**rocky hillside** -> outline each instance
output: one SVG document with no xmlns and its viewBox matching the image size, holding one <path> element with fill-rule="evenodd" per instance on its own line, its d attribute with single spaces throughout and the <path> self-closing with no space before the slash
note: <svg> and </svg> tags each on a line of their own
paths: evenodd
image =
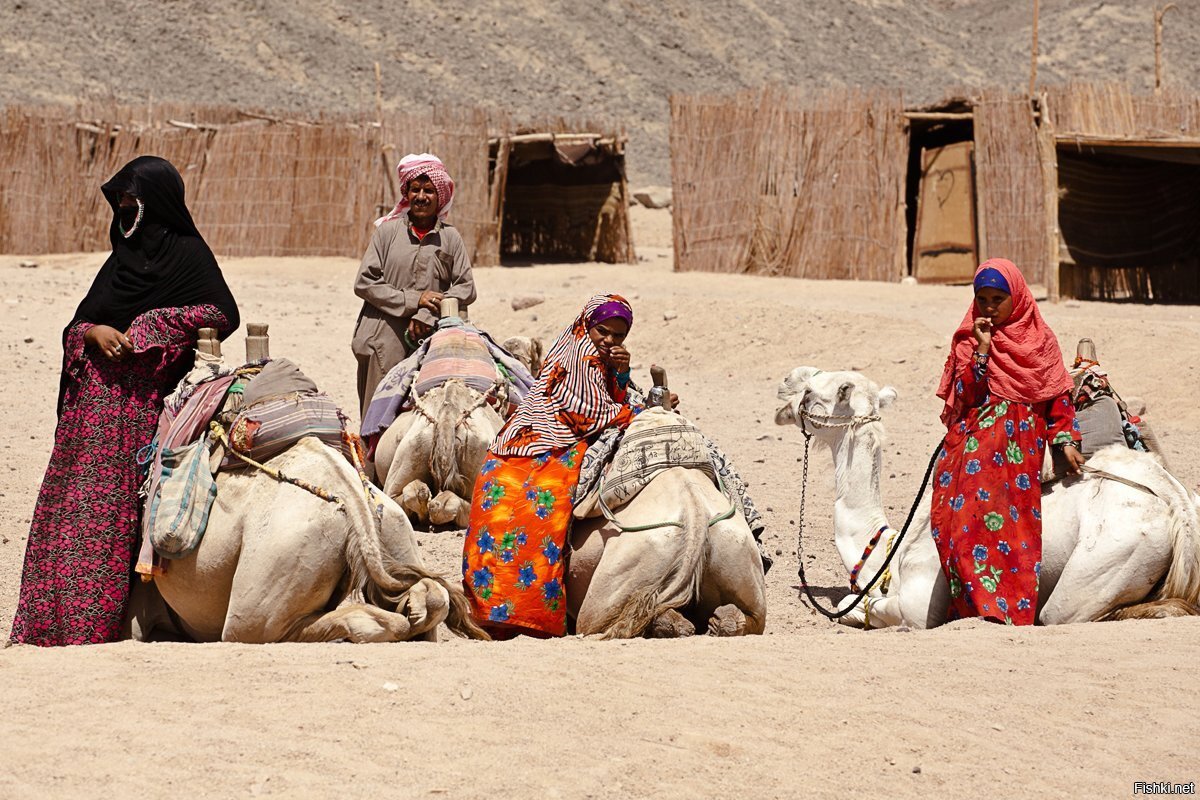
<svg viewBox="0 0 1200 800">
<path fill-rule="evenodd" d="M 667 179 L 667 99 L 672 92 L 723 91 L 775 82 L 816 88 L 843 85 L 900 85 L 914 102 L 937 99 L 947 87 L 990 85 L 1021 87 L 1028 83 L 1031 0 L 701 0 L 459 0 L 392 2 L 369 0 L 167 0 L 156 2 L 69 0 L 0 0 L 0 97 L 10 102 L 68 103 L 83 97 L 241 104 L 305 111 L 364 109 L 374 106 L 374 63 L 382 64 L 386 106 L 436 102 L 475 104 L 508 110 L 518 117 L 560 114 L 616 119 L 631 132 L 630 169 L 635 180 L 662 181 Z M 1130 0 L 1118 3 L 1042 0 L 1040 76 L 1046 81 L 1125 79 L 1143 90 L 1153 85 L 1153 2 Z M 1170 82 L 1200 86 L 1200 0 L 1181 0 L 1167 18 L 1166 55 Z"/>
</svg>

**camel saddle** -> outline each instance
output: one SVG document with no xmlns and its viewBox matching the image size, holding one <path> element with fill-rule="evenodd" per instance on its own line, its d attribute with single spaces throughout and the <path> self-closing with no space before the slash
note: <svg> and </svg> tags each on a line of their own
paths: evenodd
<svg viewBox="0 0 1200 800">
<path fill-rule="evenodd" d="M 576 504 L 573 513 L 576 518 L 581 519 L 601 515 L 600 500 L 611 510 L 630 502 L 659 472 L 675 467 L 702 470 L 717 482 L 709 450 L 698 428 L 677 413 L 653 406 L 643 411 L 631 422 L 596 487 Z"/>
</svg>

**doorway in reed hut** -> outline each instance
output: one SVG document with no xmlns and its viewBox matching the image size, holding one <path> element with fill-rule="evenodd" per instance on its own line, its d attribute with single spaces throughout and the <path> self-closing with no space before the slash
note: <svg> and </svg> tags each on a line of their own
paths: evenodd
<svg viewBox="0 0 1200 800">
<path fill-rule="evenodd" d="M 1132 140 L 1063 136 L 1057 142 L 1059 272 L 1062 295 L 1084 299 L 1159 302 L 1200 303 L 1200 140 Z"/>
<path fill-rule="evenodd" d="M 979 244 L 976 210 L 976 187 L 974 161 L 974 129 L 971 109 L 965 103 L 942 106 L 935 110 L 906 113 L 910 128 L 910 143 L 906 193 L 909 273 L 924 283 L 970 283 L 978 262 Z"/>
<path fill-rule="evenodd" d="M 489 164 L 491 215 L 497 230 L 500 264 L 519 265 L 548 260 L 629 263 L 636 261 L 630 227 L 629 194 L 625 173 L 625 137 L 592 133 L 532 133 L 495 137 L 489 140 Z"/>
</svg>

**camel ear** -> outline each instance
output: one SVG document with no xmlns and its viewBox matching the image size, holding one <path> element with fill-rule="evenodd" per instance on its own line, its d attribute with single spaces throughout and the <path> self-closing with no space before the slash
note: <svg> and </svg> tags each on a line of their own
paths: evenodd
<svg viewBox="0 0 1200 800">
<path fill-rule="evenodd" d="M 795 425 L 799 424 L 798 419 L 797 407 L 802 399 L 803 395 L 799 395 L 792 398 L 785 404 L 777 410 L 775 417 L 775 424 L 782 426 Z"/>
<path fill-rule="evenodd" d="M 806 366 L 795 367 L 779 385 L 777 392 L 778 399 L 787 400 L 798 394 L 803 394 L 809 380 L 822 371 L 814 367 Z"/>
<path fill-rule="evenodd" d="M 897 390 L 891 386 L 885 386 L 879 391 L 878 400 L 878 404 L 880 409 L 886 408 L 892 405 L 898 397 Z"/>
<path fill-rule="evenodd" d="M 544 350 L 544 346 L 541 338 L 535 337 L 531 339 L 531 373 L 536 377 L 540 372 L 543 364 Z"/>
</svg>

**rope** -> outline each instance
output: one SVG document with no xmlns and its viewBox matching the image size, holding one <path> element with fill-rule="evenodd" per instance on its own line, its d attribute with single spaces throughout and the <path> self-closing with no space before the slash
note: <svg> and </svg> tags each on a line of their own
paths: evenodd
<svg viewBox="0 0 1200 800">
<path fill-rule="evenodd" d="M 212 433 L 227 449 L 234 456 L 245 463 L 267 474 L 276 480 L 296 486 L 340 507 L 345 505 L 340 497 L 320 487 L 297 478 L 292 478 L 276 468 L 270 467 L 252 459 L 237 450 L 230 440 L 224 427 L 216 420 L 211 420 L 210 429 Z"/>
<path fill-rule="evenodd" d="M 604 499 L 604 487 L 602 481 L 597 490 L 600 509 L 606 520 L 623 532 L 642 532 L 663 527 L 673 527 L 684 528 L 683 523 L 678 521 L 669 521 L 632 526 L 626 526 L 617 520 Z M 736 504 L 719 473 L 716 476 L 718 487 L 724 496 L 731 501 L 730 508 L 710 519 L 707 523 L 708 528 L 722 521 L 730 519 L 737 512 Z"/>
<path fill-rule="evenodd" d="M 802 425 L 801 430 L 805 437 L 802 477 L 802 488 L 797 539 L 798 577 L 811 606 L 831 621 L 839 620 L 854 610 L 886 573 L 890 573 L 891 562 L 908 531 L 929 481 L 944 441 L 939 441 L 931 456 L 921 484 L 902 529 L 889 543 L 888 551 L 883 564 L 865 587 L 856 593 L 852 604 L 841 610 L 829 610 L 820 604 L 806 579 L 803 549 L 803 533 L 811 440 L 813 435 Z M 807 422 L 815 418 L 815 427 L 840 428 L 852 428 L 856 425 L 880 420 L 877 415 L 857 417 L 834 417 L 819 415 L 811 415 L 801 409 L 802 419 Z M 829 423 L 828 420 L 839 420 L 839 423 Z M 866 607 L 869 615 L 869 600 Z"/>
</svg>

